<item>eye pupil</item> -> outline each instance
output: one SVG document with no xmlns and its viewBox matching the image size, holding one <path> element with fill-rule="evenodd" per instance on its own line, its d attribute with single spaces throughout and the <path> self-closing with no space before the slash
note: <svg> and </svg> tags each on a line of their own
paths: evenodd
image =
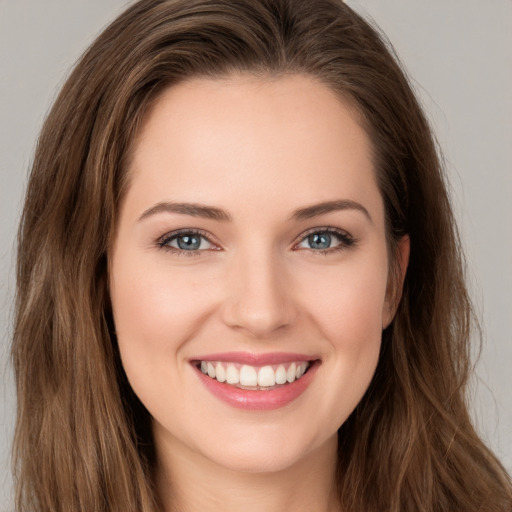
<svg viewBox="0 0 512 512">
<path fill-rule="evenodd" d="M 182 235 L 177 238 L 177 243 L 179 248 L 183 250 L 194 250 L 199 249 L 201 242 L 200 237 L 195 235 Z"/>
<path fill-rule="evenodd" d="M 318 249 L 326 249 L 330 247 L 331 243 L 331 236 L 327 233 L 315 233 L 308 236 L 308 241 L 311 248 Z"/>
</svg>

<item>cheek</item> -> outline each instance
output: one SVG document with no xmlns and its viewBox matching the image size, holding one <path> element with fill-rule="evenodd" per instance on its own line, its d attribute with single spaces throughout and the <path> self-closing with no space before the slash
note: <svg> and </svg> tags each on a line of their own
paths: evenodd
<svg viewBox="0 0 512 512">
<path fill-rule="evenodd" d="M 309 312 L 314 322 L 322 331 L 324 337 L 337 347 L 356 351 L 364 349 L 367 344 L 374 344 L 376 339 L 379 343 L 382 331 L 383 313 L 386 297 L 387 271 L 384 259 L 361 265 L 333 268 L 328 272 L 324 272 L 314 280 L 314 286 L 306 286 L 306 279 L 302 286 L 304 310 Z"/>
<path fill-rule="evenodd" d="M 333 427 L 338 428 L 350 415 L 365 393 L 373 377 L 379 358 L 382 334 L 382 317 L 386 294 L 387 271 L 385 265 L 376 260 L 372 265 L 334 269 L 315 281 L 314 292 L 309 292 L 304 310 L 309 312 L 312 324 L 319 330 L 320 337 L 328 343 L 325 372 L 318 374 L 322 381 L 320 385 L 324 391 L 325 400 L 318 403 L 319 414 L 331 418 Z"/>
<path fill-rule="evenodd" d="M 159 383 L 165 385 L 169 377 L 168 366 L 170 362 L 176 361 L 176 354 L 182 345 L 193 338 L 201 317 L 206 312 L 208 299 L 203 292 L 204 286 L 200 277 L 181 272 L 172 272 L 155 262 L 140 261 L 135 257 L 115 259 L 114 271 L 111 276 L 111 296 L 116 333 L 124 369 L 134 389 L 144 388 L 147 384 L 147 375 L 151 375 L 153 384 Z"/>
<path fill-rule="evenodd" d="M 183 333 L 183 338 L 187 336 L 185 327 L 199 314 L 198 302 L 205 302 L 204 285 L 200 276 L 191 273 L 171 271 L 159 262 L 143 261 L 139 262 L 135 257 L 116 261 L 116 270 L 111 279 L 111 293 L 117 333 L 127 335 L 138 333 L 139 337 L 145 338 L 148 343 L 172 338 L 174 333 Z M 158 333 L 165 335 L 154 337 Z"/>
</svg>

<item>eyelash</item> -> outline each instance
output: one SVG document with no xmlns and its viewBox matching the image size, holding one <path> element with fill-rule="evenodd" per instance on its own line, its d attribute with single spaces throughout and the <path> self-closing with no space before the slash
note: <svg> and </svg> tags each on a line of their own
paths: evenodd
<svg viewBox="0 0 512 512">
<path fill-rule="evenodd" d="M 348 249 L 357 243 L 357 239 L 353 237 L 348 233 L 342 230 L 330 226 L 314 228 L 302 234 L 298 242 L 294 244 L 294 247 L 303 242 L 312 234 L 324 234 L 335 235 L 341 243 L 333 247 L 325 249 L 308 249 L 312 254 L 326 255 Z M 205 250 L 211 250 L 213 249 L 193 250 L 184 250 L 169 246 L 170 242 L 176 239 L 181 235 L 186 235 L 199 236 L 205 239 L 208 243 L 213 244 L 208 233 L 202 230 L 194 229 L 183 229 L 166 234 L 157 241 L 158 248 L 167 251 L 171 252 L 179 256 L 193 257 L 198 256 Z"/>
<path fill-rule="evenodd" d="M 213 244 L 208 233 L 202 230 L 194 229 L 181 229 L 167 234 L 160 238 L 157 242 L 158 247 L 163 250 L 171 252 L 179 256 L 195 257 L 200 255 L 202 251 L 198 250 L 184 250 L 169 246 L 168 244 L 173 240 L 178 238 L 181 235 L 186 235 L 199 236 L 203 238 L 209 242 L 207 243 Z"/>
<path fill-rule="evenodd" d="M 346 250 L 352 247 L 357 243 L 357 239 L 345 231 L 329 226 L 319 227 L 311 229 L 302 234 L 300 239 L 294 246 L 294 247 L 303 242 L 311 235 L 316 234 L 325 234 L 334 235 L 338 239 L 340 243 L 333 247 L 325 249 L 308 249 L 311 253 L 324 256 Z"/>
</svg>

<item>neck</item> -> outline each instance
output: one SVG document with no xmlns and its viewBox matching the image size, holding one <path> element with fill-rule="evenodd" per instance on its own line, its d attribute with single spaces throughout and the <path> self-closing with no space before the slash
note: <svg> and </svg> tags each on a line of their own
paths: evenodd
<svg viewBox="0 0 512 512">
<path fill-rule="evenodd" d="M 333 438 L 320 447 L 306 455 L 290 467 L 279 471 L 252 473 L 235 471 L 222 467 L 201 455 L 179 446 L 157 446 L 160 455 L 157 476 L 157 484 L 164 512 L 205 512 L 221 510 L 227 512 L 244 510 L 244 512 L 281 512 L 285 510 L 293 510 L 297 512 L 331 512 L 340 510 L 336 495 L 336 467 L 337 439 Z"/>
</svg>

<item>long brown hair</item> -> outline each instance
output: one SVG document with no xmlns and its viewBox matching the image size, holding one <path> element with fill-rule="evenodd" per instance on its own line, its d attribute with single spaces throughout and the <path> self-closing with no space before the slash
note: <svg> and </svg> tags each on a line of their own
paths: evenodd
<svg viewBox="0 0 512 512">
<path fill-rule="evenodd" d="M 108 297 L 108 256 L 120 201 L 129 183 L 125 172 L 133 141 L 148 106 L 164 88 L 196 76 L 217 77 L 242 71 L 263 76 L 297 73 L 317 78 L 355 106 L 372 141 L 375 171 L 385 204 L 390 250 L 405 233 L 411 240 L 410 262 L 395 320 L 383 333 L 382 353 L 374 379 L 360 404 L 339 431 L 339 495 L 343 508 L 354 511 L 503 511 L 512 509 L 512 489 L 509 476 L 472 429 L 465 394 L 470 369 L 469 344 L 473 316 L 464 281 L 464 265 L 438 153 L 429 126 L 396 59 L 377 31 L 340 0 L 143 0 L 134 4 L 102 33 L 79 62 L 60 93 L 46 121 L 38 143 L 19 232 L 16 312 L 13 353 L 18 397 L 17 425 L 14 450 L 18 512 L 153 512 L 160 509 L 154 486 L 154 458 L 149 415 L 128 386 L 119 358 Z"/>
</svg>

